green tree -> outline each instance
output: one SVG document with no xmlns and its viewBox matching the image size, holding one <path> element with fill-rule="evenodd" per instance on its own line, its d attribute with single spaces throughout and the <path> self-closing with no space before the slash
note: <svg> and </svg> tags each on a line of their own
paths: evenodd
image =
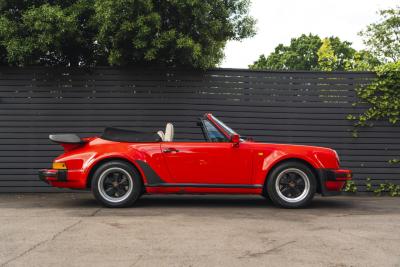
<svg viewBox="0 0 400 267">
<path fill-rule="evenodd" d="M 373 56 L 371 52 L 365 50 L 361 50 L 356 52 L 355 51 L 353 58 L 350 59 L 345 62 L 345 70 L 352 71 L 374 71 L 376 67 L 380 66 L 382 63 L 374 56 Z"/>
<path fill-rule="evenodd" d="M 249 66 L 252 69 L 259 69 L 282 70 L 312 70 L 317 68 L 318 64 L 318 60 L 317 51 L 322 46 L 322 42 L 319 36 L 310 34 L 308 35 L 303 34 L 300 37 L 291 39 L 290 45 L 286 46 L 283 44 L 279 44 L 271 54 L 267 58 L 265 55 L 261 55 L 259 59 Z"/>
<path fill-rule="evenodd" d="M 323 70 L 326 66 L 321 67 L 318 55 L 318 52 L 323 44 L 323 40 L 317 35 L 308 34 L 310 35 L 303 34 L 300 37 L 292 39 L 289 46 L 279 44 L 271 54 L 267 58 L 265 55 L 261 55 L 259 59 L 249 66 L 252 69 L 290 70 Z M 333 51 L 336 63 L 331 66 L 332 70 L 344 70 L 346 65 L 347 60 L 353 57 L 353 56 L 356 51 L 351 47 L 351 43 L 346 41 L 342 41 L 337 37 L 330 37 L 325 40 L 329 41 L 329 46 Z"/>
<path fill-rule="evenodd" d="M 346 41 L 342 41 L 337 37 L 329 37 L 328 39 L 333 50 L 336 58 L 337 60 L 333 70 L 336 70 L 341 71 L 346 69 L 346 62 L 349 60 L 353 59 L 356 52 L 356 50 L 351 47 L 353 43 Z"/>
<path fill-rule="evenodd" d="M 2 51 L 2 63 L 8 65 L 76 65 L 80 64 L 85 65 L 93 62 L 95 55 L 95 45 L 94 41 L 95 31 L 94 27 L 95 22 L 91 21 L 91 16 L 93 13 L 93 8 L 90 1 L 56 1 L 51 5 L 45 1 L 4 1 L 2 6 L 0 6 L 0 51 Z"/>
<path fill-rule="evenodd" d="M 380 21 L 368 25 L 364 31 L 360 32 L 360 35 L 364 37 L 364 43 L 369 49 L 373 55 L 383 62 L 395 62 L 400 60 L 400 7 L 397 8 L 379 11 L 379 14 L 381 17 Z"/>
<path fill-rule="evenodd" d="M 330 40 L 327 38 L 325 38 L 322 44 L 317 53 L 318 57 L 318 63 L 319 69 L 323 70 L 324 71 L 331 71 L 335 69 L 338 63 L 338 58 L 335 54 L 335 52 L 332 47 Z"/>
<path fill-rule="evenodd" d="M 256 21 L 248 15 L 249 0 L 171 0 L 167 1 L 149 0 L 36 0 L 29 1 L 4 0 L 0 2 L 0 63 L 7 65 L 57 65 L 70 66 L 87 65 L 140 65 L 149 64 L 171 66 L 186 66 L 200 68 L 213 67 L 222 60 L 224 46 L 228 40 L 239 40 L 255 35 L 254 26 Z"/>
</svg>

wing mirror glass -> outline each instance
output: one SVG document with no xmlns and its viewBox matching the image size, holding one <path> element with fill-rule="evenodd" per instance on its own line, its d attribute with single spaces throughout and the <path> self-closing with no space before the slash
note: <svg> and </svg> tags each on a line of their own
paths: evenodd
<svg viewBox="0 0 400 267">
<path fill-rule="evenodd" d="M 233 134 L 231 137 L 231 141 L 235 147 L 239 146 L 240 140 L 240 136 L 237 134 Z"/>
</svg>

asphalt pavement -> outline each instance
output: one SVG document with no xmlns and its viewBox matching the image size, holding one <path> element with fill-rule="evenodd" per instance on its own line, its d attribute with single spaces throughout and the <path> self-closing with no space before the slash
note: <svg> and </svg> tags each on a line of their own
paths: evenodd
<svg viewBox="0 0 400 267">
<path fill-rule="evenodd" d="M 309 208 L 295 210 L 279 209 L 259 196 L 143 196 L 135 207 L 120 209 L 109 209 L 100 206 L 89 193 L 49 193 L 45 194 L 0 194 L 0 266 L 400 266 L 400 198 L 380 197 L 316 197 Z"/>
</svg>

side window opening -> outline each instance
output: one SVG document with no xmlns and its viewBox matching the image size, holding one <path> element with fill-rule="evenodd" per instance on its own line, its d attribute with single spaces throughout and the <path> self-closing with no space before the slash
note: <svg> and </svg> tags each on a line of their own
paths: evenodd
<svg viewBox="0 0 400 267">
<path fill-rule="evenodd" d="M 204 125 L 207 135 L 209 143 L 210 142 L 226 142 L 227 140 L 227 139 L 213 124 L 206 120 L 203 120 Z"/>
<path fill-rule="evenodd" d="M 201 129 L 201 132 L 204 139 L 201 141 L 207 142 L 208 140 L 208 138 L 204 124 L 202 119 L 199 119 L 198 123 L 197 121 L 197 127 L 198 125 Z"/>
</svg>

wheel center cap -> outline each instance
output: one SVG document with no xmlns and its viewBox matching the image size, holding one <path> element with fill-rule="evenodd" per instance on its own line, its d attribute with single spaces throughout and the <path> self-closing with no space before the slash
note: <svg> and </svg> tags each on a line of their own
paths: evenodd
<svg viewBox="0 0 400 267">
<path fill-rule="evenodd" d="M 117 187 L 118 186 L 118 182 L 114 181 L 116 182 L 112 182 L 113 187 Z"/>
<path fill-rule="evenodd" d="M 293 186 L 294 188 L 296 184 L 294 183 L 296 182 L 291 181 L 290 183 L 289 181 L 289 186 L 293 188 Z"/>
</svg>

